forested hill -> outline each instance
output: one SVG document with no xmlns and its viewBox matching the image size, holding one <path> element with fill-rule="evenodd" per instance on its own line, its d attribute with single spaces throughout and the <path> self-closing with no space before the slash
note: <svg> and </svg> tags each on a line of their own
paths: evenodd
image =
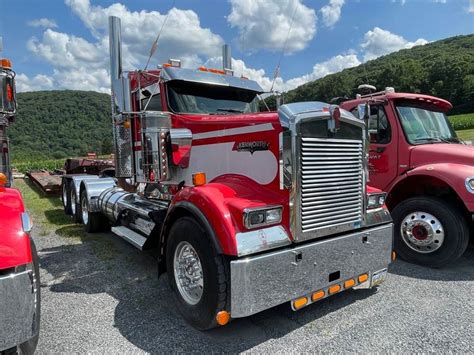
<svg viewBox="0 0 474 355">
<path fill-rule="evenodd" d="M 75 91 L 67 90 L 63 91 L 44 91 L 21 93 L 17 94 L 18 112 L 15 122 L 9 127 L 9 131 L 13 161 L 61 158 L 75 156 L 83 156 L 88 152 L 95 152 L 101 154 L 109 154 L 112 149 L 112 137 L 110 107 L 110 95 L 95 92 Z"/>
<path fill-rule="evenodd" d="M 474 112 L 474 35 L 467 35 L 454 37 L 403 50 L 369 61 L 362 65 L 333 74 L 301 86 L 285 94 L 285 102 L 318 100 L 319 101 L 328 101 L 335 97 L 346 96 L 352 99 L 356 94 L 358 85 L 367 83 L 376 86 L 380 90 L 388 86 L 394 87 L 398 92 L 412 92 L 429 94 L 449 100 L 454 106 L 452 113 L 465 113 Z"/>
</svg>

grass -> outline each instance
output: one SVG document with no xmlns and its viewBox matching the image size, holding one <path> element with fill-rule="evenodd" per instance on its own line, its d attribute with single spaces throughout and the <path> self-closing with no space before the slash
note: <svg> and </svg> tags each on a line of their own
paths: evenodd
<svg viewBox="0 0 474 355">
<path fill-rule="evenodd" d="M 29 212 L 33 220 L 33 224 L 36 226 L 35 231 L 40 238 L 54 233 L 58 236 L 67 238 L 79 243 L 87 241 L 91 246 L 93 253 L 102 260 L 108 260 L 115 259 L 118 252 L 115 246 L 107 235 L 102 233 L 96 234 L 90 234 L 86 233 L 82 225 L 73 223 L 72 219 L 64 213 L 62 203 L 59 197 L 55 196 L 45 196 L 27 179 L 15 179 L 13 187 L 19 189 L 23 197 L 26 210 Z"/>
<path fill-rule="evenodd" d="M 456 131 L 457 134 L 460 139 L 465 140 L 474 140 L 474 129 L 465 129 L 467 130 L 462 130 Z"/>
<path fill-rule="evenodd" d="M 469 114 L 465 114 L 450 116 L 448 116 L 448 118 L 451 123 L 453 127 L 456 131 L 461 130 L 463 130 L 474 129 L 474 113 L 467 113 Z"/>
</svg>

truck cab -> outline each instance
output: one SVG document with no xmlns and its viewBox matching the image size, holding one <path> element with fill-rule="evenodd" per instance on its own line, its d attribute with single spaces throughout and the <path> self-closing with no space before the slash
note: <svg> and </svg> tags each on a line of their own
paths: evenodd
<svg viewBox="0 0 474 355">
<path fill-rule="evenodd" d="M 357 115 L 357 105 L 370 103 L 370 115 L 368 123 L 368 133 L 370 141 L 369 158 L 370 184 L 387 192 L 387 205 L 391 211 L 395 225 L 395 246 L 399 256 L 407 261 L 431 267 L 440 267 L 459 258 L 467 248 L 474 211 L 474 146 L 466 145 L 457 137 L 446 116 L 452 106 L 448 101 L 432 96 L 409 93 L 396 93 L 392 87 L 380 92 L 358 95 L 356 99 L 342 102 L 341 107 Z"/>
<path fill-rule="evenodd" d="M 8 125 L 13 122 L 16 109 L 14 73 L 10 61 L 6 59 L 0 59 L 0 353 L 17 353 L 32 354 L 36 347 L 39 335 L 40 317 L 40 294 L 39 265 L 35 245 L 30 235 L 32 224 L 29 216 L 25 209 L 20 192 L 12 187 L 12 177 L 9 162 L 8 138 L 6 134 Z"/>
</svg>

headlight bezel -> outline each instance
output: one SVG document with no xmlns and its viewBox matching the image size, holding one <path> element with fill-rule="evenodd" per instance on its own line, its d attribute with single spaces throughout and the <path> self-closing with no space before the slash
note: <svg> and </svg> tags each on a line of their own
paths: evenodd
<svg viewBox="0 0 474 355">
<path fill-rule="evenodd" d="M 387 194 L 384 192 L 378 192 L 374 193 L 368 193 L 367 196 L 366 210 L 371 210 L 379 208 L 381 208 L 385 205 L 386 199 Z"/>
<path fill-rule="evenodd" d="M 245 208 L 243 212 L 243 224 L 246 229 L 250 230 L 258 228 L 264 226 L 270 226 L 280 224 L 282 220 L 282 216 L 283 206 L 279 205 L 274 205 L 270 206 L 251 208 Z M 259 214 L 263 212 L 264 218 L 263 222 L 259 223 L 254 223 L 256 224 L 251 223 L 251 219 L 254 214 Z M 276 213 L 274 212 L 279 211 L 279 217 L 275 218 L 268 222 L 268 213 L 271 212 Z"/>
<path fill-rule="evenodd" d="M 468 192 L 472 194 L 474 194 L 474 176 L 470 176 L 472 177 L 467 177 L 465 181 L 465 186 Z"/>
</svg>

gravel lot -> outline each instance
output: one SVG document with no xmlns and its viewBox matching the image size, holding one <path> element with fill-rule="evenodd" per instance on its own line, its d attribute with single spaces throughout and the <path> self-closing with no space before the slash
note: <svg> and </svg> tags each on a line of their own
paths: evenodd
<svg viewBox="0 0 474 355">
<path fill-rule="evenodd" d="M 33 231 L 40 257 L 42 292 L 42 322 L 38 353 L 79 352 L 117 353 L 130 352 L 244 352 L 310 352 L 314 351 L 337 352 L 472 352 L 474 348 L 473 330 L 474 318 L 474 250 L 472 246 L 458 262 L 442 270 L 432 270 L 397 261 L 390 267 L 388 280 L 376 290 L 349 291 L 336 295 L 297 312 L 293 312 L 287 303 L 248 318 L 236 320 L 225 327 L 207 332 L 196 331 L 185 323 L 174 306 L 166 275 L 157 280 L 155 259 L 152 254 L 139 251 L 111 233 L 90 235 L 81 232 L 81 227 L 66 223 L 58 217 L 58 207 L 54 209 L 33 213 L 36 225 Z M 52 228 L 44 228 L 47 222 Z"/>
</svg>

